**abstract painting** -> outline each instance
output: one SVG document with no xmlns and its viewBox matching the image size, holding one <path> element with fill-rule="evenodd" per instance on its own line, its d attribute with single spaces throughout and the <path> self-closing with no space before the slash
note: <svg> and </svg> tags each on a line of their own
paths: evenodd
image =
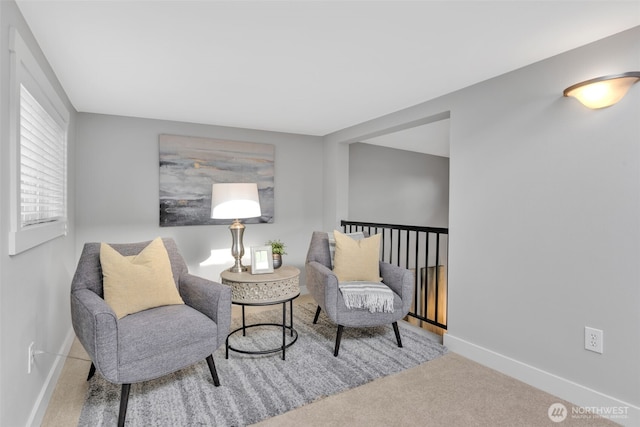
<svg viewBox="0 0 640 427">
<path fill-rule="evenodd" d="M 275 146 L 271 144 L 252 143 L 193 137 L 170 135 L 159 135 L 159 165 L 160 227 L 198 225 L 230 224 L 233 220 L 210 219 L 212 183 L 256 182 L 258 187 L 262 217 L 244 219 L 243 223 L 272 223 L 274 216 L 274 162 Z"/>
</svg>

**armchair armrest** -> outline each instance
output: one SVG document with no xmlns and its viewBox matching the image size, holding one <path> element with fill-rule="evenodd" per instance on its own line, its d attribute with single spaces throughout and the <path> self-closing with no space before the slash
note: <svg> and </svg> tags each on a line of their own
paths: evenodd
<svg viewBox="0 0 640 427">
<path fill-rule="evenodd" d="M 383 283 L 393 290 L 397 294 L 398 294 L 403 302 L 403 311 L 408 312 L 410 308 L 413 297 L 415 281 L 413 272 L 405 268 L 394 265 L 381 261 L 379 264 Z"/>
<path fill-rule="evenodd" d="M 230 330 L 231 316 L 231 287 L 190 274 L 182 274 L 179 279 L 179 291 L 185 303 L 191 307 L 201 312 L 210 318 L 216 323 L 218 331 L 218 345 L 224 342 Z"/>
<path fill-rule="evenodd" d="M 338 289 L 338 279 L 331 269 L 316 261 L 311 261 L 306 263 L 306 287 L 320 306 L 327 314 L 331 318 L 335 319 L 337 314 Z"/>
<path fill-rule="evenodd" d="M 113 382 L 118 382 L 117 359 L 118 355 L 117 336 L 117 317 L 111 308 L 100 296 L 88 289 L 80 289 L 71 293 L 71 311 L 73 328 L 79 340 L 91 358 L 96 368 L 104 377 Z"/>
</svg>

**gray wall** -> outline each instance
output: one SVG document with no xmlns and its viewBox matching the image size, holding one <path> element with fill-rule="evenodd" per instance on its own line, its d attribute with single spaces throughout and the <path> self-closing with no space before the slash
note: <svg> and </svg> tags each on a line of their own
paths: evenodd
<svg viewBox="0 0 640 427">
<path fill-rule="evenodd" d="M 438 227 L 448 227 L 449 199 L 449 159 L 447 158 L 363 143 L 349 144 L 349 220 L 371 222 Z"/>
<path fill-rule="evenodd" d="M 640 87 L 636 86 L 619 104 L 605 110 L 588 110 L 575 100 L 559 96 L 565 87 L 591 77 L 640 69 L 640 27 L 624 33 L 547 60 L 472 87 L 459 94 L 465 101 L 455 103 L 452 145 L 451 203 L 450 276 L 450 333 L 464 344 L 474 344 L 629 403 L 640 405 L 640 270 L 637 263 L 640 258 Z M 584 326 L 603 329 L 605 353 L 600 355 L 584 350 Z"/>
<path fill-rule="evenodd" d="M 640 69 L 640 26 L 614 36 L 416 106 L 325 136 L 328 149 L 337 154 L 346 144 L 393 127 L 445 113 L 451 116 L 449 282 L 449 329 L 444 341 L 452 350 L 583 406 L 629 406 L 629 418 L 616 420 L 632 426 L 640 424 L 640 286 L 640 196 L 640 88 L 637 84 L 619 104 L 604 110 L 588 110 L 573 99 L 562 98 L 562 90 L 571 84 L 597 76 Z M 584 326 L 604 330 L 604 354 L 600 355 L 584 349 Z M 326 206 L 325 219 L 345 215 L 344 206 Z M 331 187 L 337 199 L 344 197 L 345 190 L 336 185 Z"/>
<path fill-rule="evenodd" d="M 9 92 L 10 64 L 8 35 L 11 25 L 16 28 L 71 113 L 69 128 L 69 183 L 74 182 L 75 112 L 46 61 L 14 2 L 0 1 L 0 198 L 0 234 L 2 238 L 0 244 L 0 426 L 22 426 L 43 415 L 44 406 L 39 402 L 46 402 L 55 385 L 55 373 L 61 369 L 64 359 L 56 357 L 50 353 L 65 353 L 71 341 L 69 307 L 69 284 L 75 268 L 74 198 L 73 185 L 69 185 L 68 200 L 69 211 L 68 234 L 50 241 L 14 256 L 8 256 L 9 212 L 10 189 L 9 184 L 10 157 L 9 152 Z M 36 349 L 49 353 L 37 355 L 31 374 L 27 374 L 28 347 L 31 342 L 36 342 Z"/>
<path fill-rule="evenodd" d="M 302 269 L 312 231 L 322 229 L 322 182 L 318 177 L 322 175 L 322 164 L 316 160 L 322 157 L 322 139 L 318 137 L 193 124 L 82 113 L 78 118 L 76 161 L 77 166 L 76 195 L 77 250 L 79 254 L 84 243 L 91 241 L 125 242 L 152 239 L 157 236 L 174 237 L 192 272 L 214 280 L 219 280 L 219 273 L 234 263 L 230 253 L 231 235 L 227 225 L 171 227 L 159 227 L 159 169 L 158 136 L 164 133 L 180 135 L 275 144 L 275 221 L 271 224 L 248 224 L 244 235 L 245 265 L 250 263 L 250 246 L 263 245 L 268 239 L 280 239 L 288 246 L 284 262 Z M 216 264 L 200 265 L 211 258 L 211 251 L 219 251 L 223 258 Z"/>
</svg>

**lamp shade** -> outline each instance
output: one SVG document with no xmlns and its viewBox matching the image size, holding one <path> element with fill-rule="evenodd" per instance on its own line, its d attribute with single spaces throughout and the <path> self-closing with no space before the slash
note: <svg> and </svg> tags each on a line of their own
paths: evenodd
<svg viewBox="0 0 640 427">
<path fill-rule="evenodd" d="M 601 77 L 578 83 L 567 88 L 564 92 L 564 96 L 570 96 L 574 97 L 587 107 L 593 109 L 605 108 L 615 104 L 624 97 L 632 85 L 640 80 L 640 72 L 630 72 L 621 74 Z"/>
<path fill-rule="evenodd" d="M 211 218 L 220 219 L 237 219 L 259 217 L 261 213 L 257 184 L 255 183 L 214 183 L 212 186 L 212 203 Z"/>
</svg>

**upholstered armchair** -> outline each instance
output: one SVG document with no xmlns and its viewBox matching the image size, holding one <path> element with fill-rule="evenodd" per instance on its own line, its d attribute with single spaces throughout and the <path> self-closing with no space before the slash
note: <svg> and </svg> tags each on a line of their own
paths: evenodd
<svg viewBox="0 0 640 427">
<path fill-rule="evenodd" d="M 88 243 L 84 246 L 71 286 L 71 311 L 73 328 L 92 361 L 89 380 L 96 370 L 108 381 L 122 386 L 118 426 L 124 425 L 129 392 L 131 384 L 154 379 L 179 370 L 206 359 L 215 387 L 220 385 L 212 354 L 225 340 L 229 331 L 231 311 L 230 287 L 188 274 L 185 262 L 172 239 L 162 239 L 170 264 L 168 276 L 172 276 L 183 303 L 157 306 L 120 317 L 105 300 L 100 243 Z M 140 254 L 151 242 L 108 245 L 124 257 L 131 257 Z"/>
<path fill-rule="evenodd" d="M 379 272 L 382 279 L 381 283 L 392 290 L 392 297 L 393 311 L 375 312 L 362 308 L 348 308 L 343 293 L 339 287 L 339 280 L 333 269 L 332 254 L 328 232 L 313 232 L 306 260 L 306 287 L 318 305 L 313 323 L 316 324 L 322 310 L 330 320 L 337 325 L 337 331 L 334 350 L 334 356 L 338 356 L 342 333 L 344 327 L 369 327 L 392 324 L 399 348 L 402 344 L 397 322 L 406 316 L 410 308 L 413 296 L 414 284 L 414 277 L 411 271 L 391 264 L 376 260 L 379 265 Z"/>
</svg>

